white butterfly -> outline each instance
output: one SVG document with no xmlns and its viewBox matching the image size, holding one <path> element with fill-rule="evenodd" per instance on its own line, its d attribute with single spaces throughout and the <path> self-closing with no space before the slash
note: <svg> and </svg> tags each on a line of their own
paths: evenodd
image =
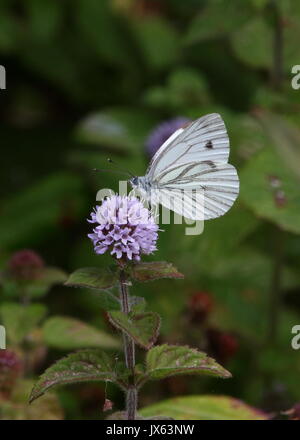
<svg viewBox="0 0 300 440">
<path fill-rule="evenodd" d="M 152 159 L 145 176 L 133 178 L 129 181 L 134 190 L 153 205 L 161 204 L 165 207 L 189 219 L 196 220 L 206 220 L 216 218 L 223 215 L 231 208 L 239 193 L 239 181 L 236 169 L 228 163 L 229 151 L 229 140 L 224 122 L 219 114 L 213 113 L 197 119 L 185 128 L 180 128 L 168 138 L 166 142 L 161 146 Z"/>
</svg>

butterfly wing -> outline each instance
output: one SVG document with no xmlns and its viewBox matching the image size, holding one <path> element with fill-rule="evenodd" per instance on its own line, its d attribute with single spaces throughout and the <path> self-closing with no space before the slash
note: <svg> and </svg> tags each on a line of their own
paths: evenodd
<svg viewBox="0 0 300 440">
<path fill-rule="evenodd" d="M 156 188 L 156 194 L 155 199 L 164 206 L 187 218 L 195 220 L 204 220 L 216 218 L 226 213 L 236 200 L 239 190 L 239 180 L 235 168 L 228 163 L 229 151 L 229 140 L 224 122 L 219 114 L 214 113 L 202 117 L 193 122 L 184 129 L 177 130 L 160 148 L 153 158 L 147 172 L 146 177 L 152 188 Z"/>
<path fill-rule="evenodd" d="M 172 210 L 185 217 L 195 220 L 206 220 L 216 218 L 223 215 L 230 209 L 237 197 L 239 192 L 239 181 L 236 169 L 232 165 L 225 163 L 217 163 L 210 161 L 191 163 L 177 165 L 165 171 L 157 183 L 156 196 L 160 203 L 167 208 Z"/>
<path fill-rule="evenodd" d="M 191 123 L 184 129 L 178 129 L 160 148 L 154 156 L 147 171 L 146 175 L 149 180 L 155 182 L 159 177 L 160 173 L 173 166 L 180 163 L 185 163 L 212 160 L 215 162 L 228 162 L 229 152 L 229 140 L 224 122 L 219 114 L 214 113 L 202 117 Z"/>
</svg>

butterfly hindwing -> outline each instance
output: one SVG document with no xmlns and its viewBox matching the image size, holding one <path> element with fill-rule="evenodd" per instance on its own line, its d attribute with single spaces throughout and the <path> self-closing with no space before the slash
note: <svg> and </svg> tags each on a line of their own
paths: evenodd
<svg viewBox="0 0 300 440">
<path fill-rule="evenodd" d="M 176 166 L 162 174 L 162 180 L 157 182 L 157 192 L 161 192 L 160 203 L 166 207 L 188 218 L 200 220 L 206 220 L 216 218 L 223 215 L 230 209 L 237 197 L 239 190 L 239 180 L 236 170 L 232 165 L 225 163 L 216 163 L 207 162 L 192 163 Z M 166 203 L 168 197 L 173 201 Z M 186 213 L 183 212 L 187 204 Z M 169 207 L 173 203 L 174 207 Z"/>
</svg>

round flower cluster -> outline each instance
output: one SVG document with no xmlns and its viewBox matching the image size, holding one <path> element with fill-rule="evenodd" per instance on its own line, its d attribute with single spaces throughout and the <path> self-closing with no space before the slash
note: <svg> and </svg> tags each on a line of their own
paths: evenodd
<svg viewBox="0 0 300 440">
<path fill-rule="evenodd" d="M 22 362 L 16 353 L 10 350 L 6 349 L 7 350 L 0 350 L 0 396 L 8 397 L 12 390 L 18 377 L 19 377 L 22 371 L 23 365 L 22 367 Z"/>
<path fill-rule="evenodd" d="M 12 277 L 21 281 L 28 281 L 33 280 L 39 277 L 44 266 L 44 262 L 40 256 L 35 252 L 28 249 L 24 249 L 13 254 L 11 258 L 8 263 L 9 271 Z"/>
<path fill-rule="evenodd" d="M 89 222 L 97 225 L 88 236 L 93 242 L 95 252 L 98 254 L 103 254 L 108 251 L 117 259 L 126 259 L 139 261 L 142 254 L 149 254 L 156 250 L 156 243 L 158 236 L 158 226 L 150 212 L 136 197 L 118 196 L 114 195 L 105 199 L 100 206 L 97 206 L 91 214 L 91 218 Z"/>
<path fill-rule="evenodd" d="M 191 121 L 184 117 L 178 117 L 163 122 L 154 128 L 150 133 L 147 139 L 145 144 L 148 155 L 152 157 L 160 147 L 177 129 L 181 128 L 185 125 Z"/>
</svg>

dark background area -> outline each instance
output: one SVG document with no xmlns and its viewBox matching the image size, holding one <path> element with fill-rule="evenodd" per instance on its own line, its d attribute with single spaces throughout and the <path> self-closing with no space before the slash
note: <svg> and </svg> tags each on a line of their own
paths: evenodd
<svg viewBox="0 0 300 440">
<path fill-rule="evenodd" d="M 169 225 L 160 233 L 157 252 L 150 259 L 172 261 L 185 275 L 185 281 L 164 280 L 132 287 L 135 295 L 145 296 L 150 308 L 162 315 L 161 342 L 186 344 L 206 351 L 233 373 L 233 379 L 222 381 L 215 379 L 180 377 L 149 385 L 141 392 L 140 407 L 180 395 L 226 395 L 238 398 L 279 418 L 300 399 L 299 379 L 300 365 L 299 352 L 291 348 L 292 326 L 299 324 L 300 191 L 299 187 L 300 141 L 299 92 L 291 87 L 292 67 L 300 62 L 300 6 L 297 0 L 272 1 L 268 0 L 187 0 L 36 0 L 16 1 L 2 0 L 0 7 L 0 64 L 6 68 L 7 90 L 0 90 L 1 167 L 0 180 L 0 259 L 2 270 L 2 289 L 0 293 L 0 317 L 7 328 L 9 349 L 30 359 L 23 379 L 3 405 L 4 418 L 104 418 L 105 385 L 79 385 L 58 390 L 59 404 L 53 413 L 47 401 L 34 416 L 25 407 L 27 392 L 33 379 L 55 360 L 80 345 L 62 344 L 60 331 L 50 337 L 44 327 L 52 316 L 63 315 L 80 320 L 106 335 L 113 332 L 114 342 L 107 341 L 106 347 L 117 353 L 114 343 L 117 335 L 109 324 L 96 296 L 87 290 L 66 288 L 60 284 L 64 277 L 60 271 L 32 297 L 32 303 L 41 303 L 48 308 L 43 316 L 31 324 L 27 334 L 20 337 L 11 334 L 6 309 L 7 304 L 23 302 L 21 290 L 12 287 L 5 274 L 12 254 L 22 249 L 34 249 L 48 265 L 67 273 L 84 266 L 105 266 L 111 262 L 110 256 L 96 256 L 87 236 L 91 226 L 85 221 L 95 204 L 96 190 L 105 187 L 118 191 L 118 176 L 110 173 L 94 174 L 92 168 L 110 168 L 106 157 L 111 157 L 121 166 L 138 175 L 143 175 L 150 159 L 145 147 L 148 134 L 164 121 L 179 117 L 194 119 L 211 112 L 219 112 L 225 120 L 231 142 L 230 162 L 239 170 L 241 189 L 237 203 L 224 217 L 207 222 L 201 236 L 185 236 L 184 225 Z M 105 392 L 119 410 L 123 405 L 123 395 L 110 384 Z"/>
</svg>

